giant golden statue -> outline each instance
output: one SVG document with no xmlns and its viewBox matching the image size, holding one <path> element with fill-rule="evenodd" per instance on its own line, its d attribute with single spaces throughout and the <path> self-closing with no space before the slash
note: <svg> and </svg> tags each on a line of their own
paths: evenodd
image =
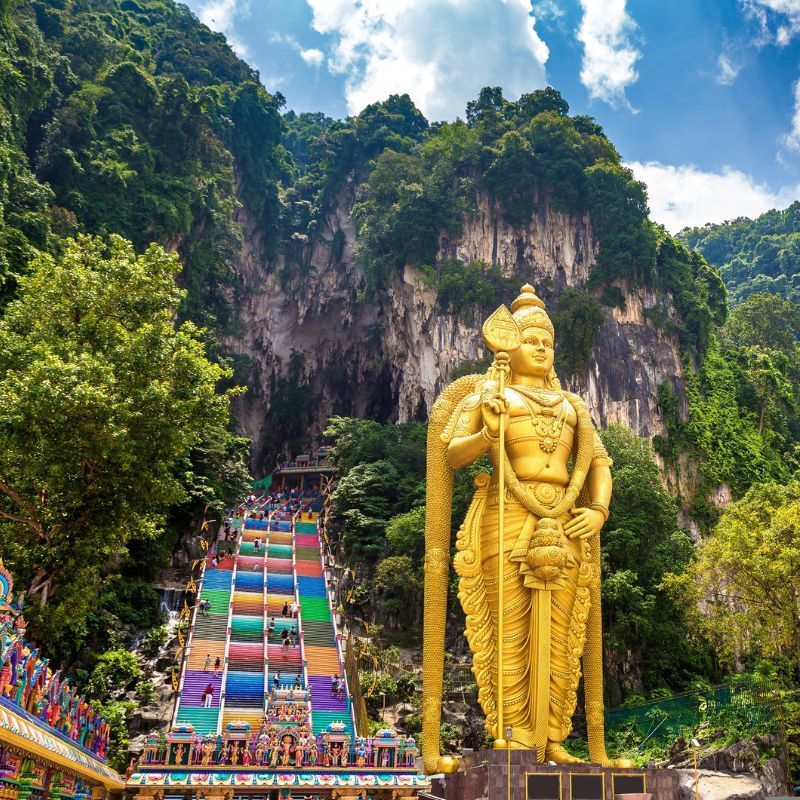
<svg viewBox="0 0 800 800">
<path fill-rule="evenodd" d="M 449 772 L 458 768 L 455 759 L 440 755 L 439 743 L 450 540 L 453 471 L 488 455 L 494 470 L 477 474 L 475 496 L 457 536 L 455 564 L 481 706 L 496 747 L 535 750 L 539 761 L 575 762 L 562 745 L 571 728 L 582 671 L 591 761 L 611 765 L 604 744 L 600 595 L 600 531 L 607 518 L 612 486 L 610 461 L 581 398 L 562 390 L 554 371 L 554 327 L 532 286 L 526 284 L 510 309 L 501 306 L 484 324 L 483 335 L 495 358 L 486 375 L 463 376 L 444 390 L 431 410 L 428 432 L 423 677 L 423 758 L 426 772 Z"/>
</svg>

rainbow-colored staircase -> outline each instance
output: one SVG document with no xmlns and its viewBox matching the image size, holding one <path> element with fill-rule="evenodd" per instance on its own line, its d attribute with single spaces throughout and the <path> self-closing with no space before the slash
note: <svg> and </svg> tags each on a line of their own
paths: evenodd
<svg viewBox="0 0 800 800">
<path fill-rule="evenodd" d="M 247 517 L 235 543 L 219 541 L 216 548 L 223 553 L 233 549 L 233 557 L 222 557 L 215 569 L 207 560 L 198 600 L 209 600 L 210 608 L 207 615 L 195 610 L 174 723 L 191 723 L 199 734 L 219 733 L 230 722 L 246 721 L 257 730 L 264 718 L 267 696 L 274 686 L 309 688 L 313 734 L 323 733 L 332 722 L 340 722 L 354 740 L 355 729 L 351 702 L 346 688 L 339 694 L 331 692 L 332 676 L 343 677 L 341 649 L 337 640 L 322 561 L 316 514 L 307 511 L 296 517 L 276 510 L 265 520 Z M 210 708 L 203 707 L 202 693 L 210 683 L 214 692 Z M 296 645 L 283 644 L 282 631 L 295 629 Z M 300 607 L 297 619 L 282 613 L 295 603 Z M 219 657 L 222 669 L 215 673 L 214 662 Z"/>
<path fill-rule="evenodd" d="M 208 613 L 194 610 L 173 724 L 166 736 L 154 730 L 146 737 L 142 758 L 128 778 L 128 788 L 146 787 L 169 800 L 215 793 L 220 786 L 235 787 L 236 798 L 277 797 L 296 798 L 312 796 L 325 800 L 362 794 L 378 800 L 412 796 L 431 785 L 415 768 L 415 742 L 386 729 L 357 738 L 348 688 L 331 692 L 331 677 L 343 678 L 342 659 L 320 545 L 317 517 L 308 507 L 293 515 L 285 508 L 297 508 L 298 502 L 287 502 L 284 491 L 282 510 L 251 502 L 242 508 L 250 513 L 234 542 L 217 541 L 213 549 L 218 553 L 224 548 L 224 558 L 205 567 L 198 601 L 209 601 Z M 202 696 L 209 683 L 213 692 L 210 707 L 203 707 Z M 284 644 L 283 632 L 295 630 L 295 644 Z"/>
<path fill-rule="evenodd" d="M 266 671 L 264 638 L 265 614 L 266 546 L 265 541 L 267 522 L 247 517 L 238 547 L 231 600 L 231 609 L 228 654 L 224 679 L 222 727 L 233 721 L 247 721 L 256 729 L 263 719 L 265 704 L 265 675 Z"/>
</svg>

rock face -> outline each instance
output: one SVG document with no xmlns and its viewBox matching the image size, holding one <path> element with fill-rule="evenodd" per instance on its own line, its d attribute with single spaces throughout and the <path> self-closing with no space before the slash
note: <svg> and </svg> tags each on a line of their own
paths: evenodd
<svg viewBox="0 0 800 800">
<path fill-rule="evenodd" d="M 778 746 L 778 739 L 772 735 L 734 743 L 718 750 L 701 752 L 698 757 L 699 797 L 705 800 L 757 800 L 785 794 L 787 778 L 780 760 L 774 756 L 763 758 L 765 752 L 774 751 Z M 689 752 L 683 749 L 671 762 L 680 765 L 680 800 L 692 800 L 695 796 L 695 781 Z M 686 743 L 680 740 L 682 749 Z"/>
<path fill-rule="evenodd" d="M 319 432 L 328 416 L 337 413 L 402 421 L 423 419 L 454 368 L 465 361 L 481 360 L 486 354 L 479 332 L 487 308 L 459 314 L 444 311 L 418 271 L 410 266 L 390 279 L 388 287 L 372 297 L 365 296 L 363 275 L 354 262 L 355 231 L 349 213 L 357 195 L 357 186 L 345 186 L 321 230 L 322 242 L 299 244 L 292 259 L 306 266 L 288 265 L 286 253 L 267 264 L 260 255 L 256 231 L 242 211 L 245 244 L 239 266 L 241 288 L 238 299 L 242 333 L 226 342 L 229 349 L 249 359 L 248 393 L 238 401 L 238 416 L 243 430 L 256 444 L 256 464 L 263 448 L 262 428 L 278 397 L 275 380 L 286 374 L 293 352 L 299 354 L 301 380 L 313 402 L 301 424 Z M 646 320 L 644 311 L 657 303 L 669 306 L 668 299 L 643 289 L 631 290 L 621 287 L 626 300 L 623 310 L 605 308 L 606 318 L 598 334 L 586 372 L 567 383 L 586 399 L 597 424 L 623 423 L 644 437 L 664 432 L 657 402 L 657 386 L 668 380 L 679 398 L 684 394 L 677 342 Z M 462 234 L 456 239 L 441 238 L 439 258 L 479 259 L 499 267 L 502 273 L 532 283 L 551 308 L 563 288 L 585 286 L 598 249 L 588 219 L 554 211 L 545 200 L 528 224 L 514 229 L 496 214 L 485 197 L 479 197 L 477 214 L 464 219 Z M 333 258 L 333 239 L 345 236 L 340 260 Z"/>
<path fill-rule="evenodd" d="M 764 800 L 766 795 L 759 779 L 752 774 L 736 773 L 725 773 L 706 770 L 698 770 L 699 800 Z M 692 770 L 680 770 L 679 800 L 693 800 L 696 796 L 694 774 Z"/>
</svg>

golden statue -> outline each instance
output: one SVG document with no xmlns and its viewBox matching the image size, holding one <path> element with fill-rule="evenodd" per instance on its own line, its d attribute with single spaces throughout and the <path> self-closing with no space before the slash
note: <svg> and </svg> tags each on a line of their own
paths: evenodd
<svg viewBox="0 0 800 800">
<path fill-rule="evenodd" d="M 600 531 L 607 518 L 612 486 L 610 461 L 581 397 L 562 390 L 554 371 L 554 327 L 531 285 L 525 285 L 509 311 L 502 305 L 483 326 L 483 336 L 495 358 L 486 375 L 464 376 L 445 388 L 430 412 L 427 452 L 423 682 L 423 759 L 426 772 L 452 772 L 458 767 L 455 758 L 440 755 L 439 743 L 450 540 L 453 471 L 488 455 L 494 468 L 491 475 L 481 472 L 474 478 L 477 490 L 457 537 L 455 564 L 481 706 L 495 747 L 536 750 L 538 761 L 574 762 L 562 743 L 571 730 L 579 680 L 583 671 L 590 757 L 593 762 L 627 767 L 631 762 L 607 758 L 604 739 L 600 594 Z M 502 567 L 503 583 L 498 582 L 498 563 Z"/>
</svg>

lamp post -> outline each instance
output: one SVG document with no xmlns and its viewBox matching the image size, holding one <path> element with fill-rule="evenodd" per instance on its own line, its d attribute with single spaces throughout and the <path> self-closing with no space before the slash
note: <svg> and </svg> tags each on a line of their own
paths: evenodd
<svg viewBox="0 0 800 800">
<path fill-rule="evenodd" d="M 385 692 L 380 692 L 379 695 L 383 698 L 382 717 L 382 721 L 385 726 L 385 720 L 385 712 L 386 700 L 386 696 Z"/>
<path fill-rule="evenodd" d="M 513 733 L 513 727 L 509 725 L 504 728 L 504 733 L 506 742 L 507 758 L 507 800 L 511 800 L 511 771 L 510 754 L 511 750 L 510 745 Z"/>
<path fill-rule="evenodd" d="M 697 764 L 697 751 L 700 746 L 699 742 L 696 738 L 692 738 L 691 743 L 693 747 L 694 775 L 695 783 L 695 800 L 699 800 L 699 780 Z"/>
</svg>

